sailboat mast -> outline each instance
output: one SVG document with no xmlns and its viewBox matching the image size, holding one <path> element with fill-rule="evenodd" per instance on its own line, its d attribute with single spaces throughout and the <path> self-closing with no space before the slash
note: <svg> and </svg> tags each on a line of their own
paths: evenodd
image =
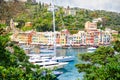
<svg viewBox="0 0 120 80">
<path fill-rule="evenodd" d="M 56 57 L 56 39 L 55 26 L 55 15 L 54 4 L 54 0 L 52 0 L 52 6 L 53 10 L 52 8 L 53 21 L 53 27 L 54 39 L 54 44 L 53 42 L 54 46 L 54 53 Z"/>
</svg>

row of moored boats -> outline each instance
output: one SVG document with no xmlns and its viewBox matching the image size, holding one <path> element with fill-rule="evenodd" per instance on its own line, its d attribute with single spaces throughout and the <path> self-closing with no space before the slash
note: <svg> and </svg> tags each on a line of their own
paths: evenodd
<svg viewBox="0 0 120 80">
<path fill-rule="evenodd" d="M 55 57 L 49 57 L 37 55 L 36 56 L 35 54 L 31 56 L 29 55 L 30 56 L 29 61 L 30 62 L 34 64 L 34 65 L 38 65 L 42 68 L 55 69 L 65 68 L 63 67 L 68 64 L 69 61 L 73 61 L 74 59 L 74 57 L 72 56 L 68 56 L 62 57 L 64 56 L 58 57 L 53 56 Z"/>
</svg>

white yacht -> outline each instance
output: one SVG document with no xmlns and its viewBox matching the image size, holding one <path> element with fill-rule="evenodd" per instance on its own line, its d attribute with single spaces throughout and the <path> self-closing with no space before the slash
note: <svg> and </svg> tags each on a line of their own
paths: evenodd
<svg viewBox="0 0 120 80">
<path fill-rule="evenodd" d="M 29 62 L 34 63 L 32 64 L 38 65 L 42 68 L 54 69 L 58 69 L 62 68 L 69 63 L 65 62 L 61 62 L 53 61 L 52 60 L 40 57 L 31 57 L 29 60 Z"/>
<path fill-rule="evenodd" d="M 69 63 L 65 62 L 61 62 L 51 61 L 46 61 L 42 62 L 39 61 L 34 63 L 36 65 L 38 65 L 43 68 L 54 69 L 58 69 L 62 68 L 67 64 Z"/>
<path fill-rule="evenodd" d="M 87 47 L 87 52 L 92 53 L 93 52 L 98 48 L 93 47 L 89 47 L 88 49 Z"/>
</svg>

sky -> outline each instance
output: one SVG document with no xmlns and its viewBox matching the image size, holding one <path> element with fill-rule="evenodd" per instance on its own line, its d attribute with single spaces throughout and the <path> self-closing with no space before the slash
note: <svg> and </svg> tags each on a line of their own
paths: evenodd
<svg viewBox="0 0 120 80">
<path fill-rule="evenodd" d="M 120 0 L 54 0 L 54 3 L 57 5 L 67 7 L 65 6 L 76 7 L 88 9 L 95 10 L 105 10 L 109 11 L 120 12 Z M 42 2 L 49 3 L 53 0 L 36 0 L 37 2 L 41 1 Z"/>
</svg>

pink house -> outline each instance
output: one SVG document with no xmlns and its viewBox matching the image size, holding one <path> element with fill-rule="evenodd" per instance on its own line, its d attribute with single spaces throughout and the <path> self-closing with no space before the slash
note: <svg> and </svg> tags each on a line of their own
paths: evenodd
<svg viewBox="0 0 120 80">
<path fill-rule="evenodd" d="M 97 45 L 97 40 L 98 42 L 97 38 L 98 40 L 99 31 L 97 29 L 97 24 L 95 23 L 89 22 L 89 21 L 85 23 L 85 30 L 87 34 L 86 35 L 86 44 L 89 45 Z"/>
</svg>

